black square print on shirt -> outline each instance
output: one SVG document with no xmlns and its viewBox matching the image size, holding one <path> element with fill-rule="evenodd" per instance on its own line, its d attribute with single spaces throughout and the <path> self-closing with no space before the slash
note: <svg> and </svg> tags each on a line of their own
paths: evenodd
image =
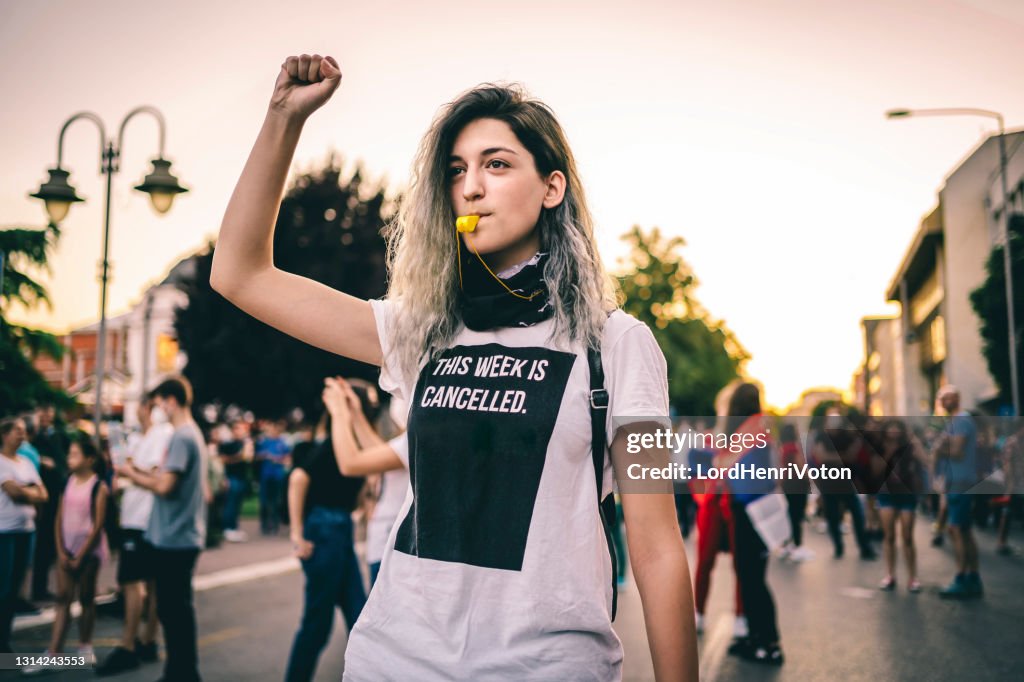
<svg viewBox="0 0 1024 682">
<path fill-rule="evenodd" d="M 418 557 L 507 570 L 521 570 L 533 511 L 546 454 L 576 355 L 539 347 L 507 347 L 497 344 L 452 347 L 423 367 L 416 386 L 408 424 L 409 466 L 414 500 L 397 533 L 395 550 Z"/>
</svg>

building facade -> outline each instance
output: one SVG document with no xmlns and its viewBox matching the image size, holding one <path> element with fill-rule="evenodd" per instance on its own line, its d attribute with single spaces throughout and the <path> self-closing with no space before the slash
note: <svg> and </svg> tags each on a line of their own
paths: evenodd
<svg viewBox="0 0 1024 682">
<path fill-rule="evenodd" d="M 894 384 L 886 389 L 882 374 L 877 375 L 879 391 L 874 405 L 893 406 L 895 414 L 913 416 L 931 414 L 939 386 L 954 383 L 961 391 L 963 405 L 968 408 L 993 407 L 998 402 L 998 389 L 983 357 L 980 322 L 971 305 L 969 295 L 985 281 L 985 264 L 993 247 L 1003 240 L 1004 211 L 1019 212 L 1024 183 L 1024 131 L 1006 134 L 1009 205 L 1004 207 L 1000 169 L 998 135 L 984 140 L 947 177 L 938 195 L 938 205 L 923 219 L 886 293 L 887 300 L 900 303 L 902 313 L 894 323 L 870 322 L 862 325 L 865 335 L 865 366 L 872 364 L 872 354 L 878 353 L 878 368 L 903 368 L 891 374 Z M 890 345 L 877 334 L 899 341 Z M 1017 283 L 1016 289 L 1024 292 L 1024 283 Z M 890 331 L 893 327 L 900 329 L 896 336 Z"/>
</svg>

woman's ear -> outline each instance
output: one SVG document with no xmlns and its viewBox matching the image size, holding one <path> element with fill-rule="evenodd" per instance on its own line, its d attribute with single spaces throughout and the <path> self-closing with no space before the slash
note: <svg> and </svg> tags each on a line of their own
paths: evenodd
<svg viewBox="0 0 1024 682">
<path fill-rule="evenodd" d="M 554 208 L 561 204 L 564 197 L 566 186 L 566 178 L 562 172 L 555 170 L 546 178 L 546 188 L 543 202 L 542 204 L 544 208 L 549 209 Z"/>
</svg>

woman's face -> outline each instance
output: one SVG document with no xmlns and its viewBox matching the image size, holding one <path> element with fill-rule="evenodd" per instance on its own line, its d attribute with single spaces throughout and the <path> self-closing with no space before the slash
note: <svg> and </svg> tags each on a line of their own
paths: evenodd
<svg viewBox="0 0 1024 682">
<path fill-rule="evenodd" d="M 26 439 L 26 431 L 24 422 L 20 420 L 16 420 L 11 428 L 3 439 L 3 447 L 15 450 L 21 446 Z"/>
<path fill-rule="evenodd" d="M 475 232 L 460 234 L 466 247 L 477 251 L 496 270 L 507 268 L 533 256 L 541 247 L 536 225 L 542 208 L 553 208 L 560 204 L 564 196 L 565 176 L 559 171 L 554 171 L 545 179 L 539 175 L 532 155 L 519 141 L 507 123 L 495 119 L 483 118 L 469 123 L 456 138 L 449 161 L 448 175 L 452 205 L 457 215 L 481 215 Z"/>
<path fill-rule="evenodd" d="M 73 443 L 69 448 L 67 459 L 67 466 L 70 471 L 79 471 L 85 460 L 81 447 L 77 443 Z"/>
</svg>

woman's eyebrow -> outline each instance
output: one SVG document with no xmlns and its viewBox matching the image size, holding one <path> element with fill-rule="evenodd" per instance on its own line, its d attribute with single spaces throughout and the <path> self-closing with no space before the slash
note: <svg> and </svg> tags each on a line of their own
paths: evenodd
<svg viewBox="0 0 1024 682">
<path fill-rule="evenodd" d="M 518 156 L 517 152 L 511 149 L 503 147 L 491 147 L 484 150 L 481 154 L 481 156 L 486 156 L 500 152 L 506 152 Z M 465 161 L 460 156 L 452 154 L 449 158 L 449 162 L 460 161 Z"/>
</svg>

